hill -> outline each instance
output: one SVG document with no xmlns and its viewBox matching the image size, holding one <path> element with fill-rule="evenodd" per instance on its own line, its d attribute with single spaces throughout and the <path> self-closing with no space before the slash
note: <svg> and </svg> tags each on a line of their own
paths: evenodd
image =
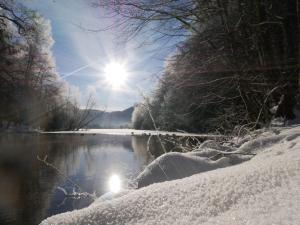
<svg viewBox="0 0 300 225">
<path fill-rule="evenodd" d="M 86 128 L 116 128 L 127 127 L 125 128 L 131 127 L 131 118 L 134 107 L 130 107 L 122 111 L 115 111 L 109 112 L 98 110 L 96 110 L 92 109 L 89 116 L 89 120 L 95 118 L 90 124 L 85 127 Z"/>
</svg>

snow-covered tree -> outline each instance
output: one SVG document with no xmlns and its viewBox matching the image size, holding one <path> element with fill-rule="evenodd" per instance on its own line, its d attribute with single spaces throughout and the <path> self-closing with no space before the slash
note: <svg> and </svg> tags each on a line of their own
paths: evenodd
<svg viewBox="0 0 300 225">
<path fill-rule="evenodd" d="M 35 11 L 29 9 L 13 0 L 0 0 L 0 94 L 1 103 L 0 114 L 0 121 L 3 126 L 8 126 L 12 123 L 16 125 L 26 125 L 32 127 L 38 127 L 52 129 L 75 129 L 77 124 L 70 126 L 71 120 L 74 115 L 69 112 L 73 110 L 79 111 L 78 107 L 73 103 L 62 93 L 67 84 L 60 79 L 56 69 L 55 62 L 51 49 L 54 42 L 51 31 L 51 25 L 49 21 L 45 19 Z"/>
</svg>

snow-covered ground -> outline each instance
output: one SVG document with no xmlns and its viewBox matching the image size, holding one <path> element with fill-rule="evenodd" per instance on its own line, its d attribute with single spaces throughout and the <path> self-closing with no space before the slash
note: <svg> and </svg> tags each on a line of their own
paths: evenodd
<svg viewBox="0 0 300 225">
<path fill-rule="evenodd" d="M 46 132 L 42 132 L 40 133 L 51 134 L 95 134 L 93 135 L 99 134 L 120 135 L 134 135 L 138 136 L 145 135 L 162 135 L 167 136 L 167 135 L 171 136 L 175 135 L 176 136 L 188 136 L 208 138 L 220 138 L 224 137 L 222 135 L 206 134 L 187 133 L 181 132 L 170 132 L 166 131 L 146 130 L 125 129 L 80 129 L 82 130 L 74 131 L 60 131 Z"/>
<path fill-rule="evenodd" d="M 141 182 L 147 180 L 143 188 L 135 190 L 126 190 L 114 196 L 108 194 L 100 198 L 87 208 L 54 216 L 43 221 L 41 225 L 68 224 L 168 224 L 278 224 L 300 224 L 300 126 L 285 128 L 276 128 L 269 130 L 256 132 L 241 140 L 236 139 L 232 145 L 222 146 L 214 142 L 204 142 L 196 152 L 181 154 L 170 153 L 157 159 L 145 169 L 138 179 Z M 180 170 L 175 173 L 172 169 L 176 168 Z M 167 174 L 162 174 L 158 167 Z M 157 177 L 162 179 L 156 181 Z"/>
</svg>

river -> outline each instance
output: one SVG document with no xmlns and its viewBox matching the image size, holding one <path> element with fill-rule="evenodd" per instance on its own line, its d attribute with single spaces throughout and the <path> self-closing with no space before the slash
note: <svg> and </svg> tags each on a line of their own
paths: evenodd
<svg viewBox="0 0 300 225">
<path fill-rule="evenodd" d="M 83 192 L 93 194 L 98 197 L 108 192 L 114 191 L 111 186 L 111 177 L 114 186 L 118 185 L 124 189 L 136 187 L 135 178 L 154 158 L 159 156 L 165 151 L 174 151 L 174 135 L 168 142 L 164 142 L 164 150 L 156 136 L 148 141 L 150 136 L 144 135 L 133 136 L 131 131 L 129 136 L 129 132 L 116 135 L 108 132 L 88 133 L 50 133 L 38 134 L 1 134 L 0 140 L 0 224 L 34 225 L 39 223 L 44 219 L 52 215 L 88 206 L 93 201 L 92 197 L 65 196 L 64 190 L 69 194 Z M 184 141 L 181 136 L 180 142 Z"/>
</svg>

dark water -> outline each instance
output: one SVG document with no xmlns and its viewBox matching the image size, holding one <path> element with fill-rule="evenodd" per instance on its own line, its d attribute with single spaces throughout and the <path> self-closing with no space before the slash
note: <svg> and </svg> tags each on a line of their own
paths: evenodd
<svg viewBox="0 0 300 225">
<path fill-rule="evenodd" d="M 119 136 L 99 134 L 95 135 L 49 134 L 1 134 L 0 139 L 0 224 L 33 225 L 38 224 L 44 219 L 52 215 L 88 206 L 94 199 L 90 197 L 67 197 L 60 188 L 64 189 L 69 194 L 75 191 L 94 193 L 98 197 L 110 191 L 108 183 L 111 177 L 116 174 L 120 179 L 122 188 L 135 188 L 134 180 L 146 165 L 165 151 L 178 151 L 175 146 L 187 141 L 181 138 L 174 138 L 165 139 L 152 136 L 149 141 L 149 136 Z M 38 160 L 37 156 L 43 159 L 47 156 L 46 161 L 50 166 Z M 74 183 L 78 184 L 82 190 L 77 189 Z M 161 139 L 163 142 L 163 149 Z"/>
<path fill-rule="evenodd" d="M 38 224 L 45 218 L 52 215 L 75 209 L 82 208 L 90 204 L 93 200 L 89 197 L 81 198 L 67 197 L 58 187 L 62 187 L 69 193 L 73 192 L 74 186 L 68 179 L 70 179 L 81 187 L 83 191 L 91 193 L 95 192 L 98 197 L 109 191 L 108 184 L 109 178 L 114 174 L 120 177 L 123 188 L 134 187 L 134 179 L 153 158 L 147 150 L 147 137 L 118 136 L 108 135 L 86 135 L 82 136 L 78 135 L 65 135 L 27 134 L 11 135 L 0 135 L 0 224 L 4 224 L 33 225 Z M 57 168 L 63 175 L 60 174 L 54 169 L 37 160 L 37 156 L 43 158 L 47 155 L 46 161 Z M 153 144 L 152 148 L 159 149 Z"/>
</svg>

